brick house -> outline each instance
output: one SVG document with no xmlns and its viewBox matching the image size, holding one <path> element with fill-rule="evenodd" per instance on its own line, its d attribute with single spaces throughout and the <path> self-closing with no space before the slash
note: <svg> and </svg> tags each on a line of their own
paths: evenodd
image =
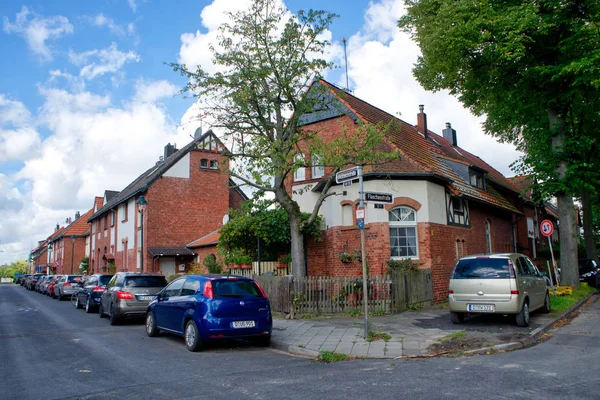
<svg viewBox="0 0 600 400">
<path fill-rule="evenodd" d="M 240 189 L 234 188 L 228 172 L 228 160 L 222 153 L 224 146 L 210 130 L 202 135 L 198 129 L 194 140 L 178 151 L 171 143 L 165 146 L 164 157 L 118 193 L 107 193 L 104 198 L 96 198 L 96 212 L 87 220 L 91 224 L 90 243 L 90 271 L 102 271 L 112 263 L 117 271 L 160 272 L 169 275 L 188 270 L 191 263 L 198 260 L 195 252 L 185 245 L 221 228 L 230 207 L 238 207 L 247 197 Z M 144 214 L 138 212 L 137 202 L 142 195 L 148 203 Z M 142 236 L 142 221 L 143 217 L 143 241 Z"/>
<path fill-rule="evenodd" d="M 79 266 L 82 259 L 87 255 L 86 242 L 89 235 L 89 225 L 86 220 L 93 214 L 93 209 L 91 209 L 83 215 L 77 212 L 74 219 L 67 219 L 68 225 L 56 232 L 48 239 L 48 243 L 52 245 L 52 252 L 54 256 L 52 267 L 57 274 L 79 274 L 80 270 Z"/>
<path fill-rule="evenodd" d="M 312 89 L 326 101 L 316 112 L 302 116 L 301 121 L 305 129 L 320 133 L 325 141 L 332 140 L 345 129 L 351 130 L 359 123 L 395 122 L 380 145 L 380 151 L 399 150 L 400 158 L 384 165 L 364 167 L 364 192 L 389 193 L 393 197 L 390 204 L 367 202 L 365 208 L 365 225 L 367 257 L 370 274 L 378 275 L 386 273 L 388 260 L 410 258 L 422 268 L 431 268 L 435 302 L 446 299 L 449 274 L 457 259 L 465 255 L 479 253 L 515 251 L 525 215 L 524 211 L 533 213 L 534 208 L 520 197 L 520 190 L 508 179 L 481 159 L 458 146 L 457 133 L 448 122 L 441 136 L 428 129 L 424 106 L 419 106 L 416 125 L 409 124 L 367 103 L 323 80 L 314 83 Z M 356 182 L 350 186 L 334 185 L 330 190 L 338 195 L 327 197 L 320 210 L 326 225 L 321 242 L 309 242 L 307 246 L 307 274 L 313 276 L 331 275 L 338 276 L 361 275 L 361 263 L 357 261 L 344 263 L 338 258 L 339 253 L 352 253 L 360 250 L 360 236 L 355 217 L 358 204 L 358 186 Z M 317 197 L 323 186 L 323 179 L 330 171 L 314 166 L 299 169 L 292 178 L 291 189 L 295 191 L 294 197 L 303 211 L 311 211 Z M 304 154 L 310 165 L 311 154 Z"/>
<path fill-rule="evenodd" d="M 38 246 L 32 250 L 31 255 L 30 274 L 43 272 L 49 273 L 48 260 L 48 243 L 45 239 L 38 242 Z"/>
</svg>

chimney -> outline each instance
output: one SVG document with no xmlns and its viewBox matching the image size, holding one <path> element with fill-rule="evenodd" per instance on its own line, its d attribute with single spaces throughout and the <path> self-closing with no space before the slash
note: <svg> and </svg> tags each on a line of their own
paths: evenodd
<svg viewBox="0 0 600 400">
<path fill-rule="evenodd" d="M 427 128 L 427 118 L 425 113 L 424 112 L 424 105 L 419 105 L 419 112 L 417 115 L 417 124 L 416 128 L 418 132 L 422 134 L 426 138 L 428 137 Z"/>
<path fill-rule="evenodd" d="M 199 128 L 197 128 L 194 134 L 194 140 L 195 140 L 199 139 L 202 135 L 202 130 L 200 126 Z"/>
<path fill-rule="evenodd" d="M 450 142 L 453 146 L 457 147 L 457 143 L 456 130 L 452 129 L 451 127 L 451 123 L 447 122 L 445 127 L 447 128 L 443 129 L 443 137 Z"/>
<path fill-rule="evenodd" d="M 60 229 L 59 224 L 57 224 L 55 230 L 55 232 L 59 230 Z"/>
<path fill-rule="evenodd" d="M 164 148 L 164 159 L 167 159 L 170 155 L 174 154 L 177 150 L 176 151 L 175 145 L 171 145 L 169 142 Z"/>
<path fill-rule="evenodd" d="M 80 218 L 80 213 L 81 212 L 77 211 L 76 210 L 75 217 L 76 220 Z"/>
</svg>

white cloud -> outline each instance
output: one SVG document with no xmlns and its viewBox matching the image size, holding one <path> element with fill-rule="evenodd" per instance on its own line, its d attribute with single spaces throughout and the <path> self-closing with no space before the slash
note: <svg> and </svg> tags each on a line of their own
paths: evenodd
<svg viewBox="0 0 600 400">
<path fill-rule="evenodd" d="M 112 33 L 123 36 L 124 35 L 133 35 L 135 32 L 135 25 L 132 23 L 121 25 L 117 24 L 112 18 L 108 17 L 101 13 L 100 13 L 93 17 L 87 17 L 87 20 L 93 25 L 99 27 L 107 27 Z"/>
<path fill-rule="evenodd" d="M 24 104 L 18 101 L 8 99 L 5 95 L 0 94 L 0 163 L 7 161 L 28 159 L 36 155 L 40 145 L 40 139 L 38 133 L 32 125 L 32 119 L 31 114 Z"/>
<path fill-rule="evenodd" d="M 151 82 L 141 79 L 136 82 L 134 100 L 138 102 L 146 102 L 153 103 L 160 99 L 173 96 L 179 92 L 179 88 L 173 84 L 165 80 L 157 81 L 151 81 Z"/>
<path fill-rule="evenodd" d="M 92 79 L 105 74 L 116 74 L 123 66 L 126 62 L 140 62 L 140 56 L 133 51 L 123 52 L 118 50 L 116 43 L 113 42 L 109 47 L 100 50 L 96 49 L 78 53 L 70 50 L 68 55 L 70 63 L 81 67 L 80 76 L 85 79 Z"/>
<path fill-rule="evenodd" d="M 8 98 L 4 95 L 0 93 L 0 125 L 11 124 L 16 125 L 20 125 L 27 122 L 31 120 L 31 115 L 29 111 L 24 104 L 18 101 L 12 100 Z"/>
<path fill-rule="evenodd" d="M 129 6 L 132 10 L 135 13 L 137 10 L 137 5 L 135 0 L 127 0 L 127 2 Z"/>
<path fill-rule="evenodd" d="M 44 60 L 48 60 L 52 59 L 52 51 L 49 47 L 46 42 L 51 39 L 57 39 L 65 35 L 73 33 L 73 26 L 65 16 L 54 16 L 45 18 L 29 11 L 27 7 L 23 6 L 20 12 L 16 14 L 15 22 L 12 24 L 6 16 L 3 20 L 3 30 L 7 33 L 16 33 L 24 37 L 31 51 L 35 54 L 39 56 Z"/>
</svg>

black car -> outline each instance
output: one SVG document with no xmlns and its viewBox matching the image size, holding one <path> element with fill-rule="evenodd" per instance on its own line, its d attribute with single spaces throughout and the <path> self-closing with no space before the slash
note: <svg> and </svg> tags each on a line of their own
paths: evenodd
<svg viewBox="0 0 600 400">
<path fill-rule="evenodd" d="M 76 294 L 76 299 L 75 308 L 85 308 L 86 313 L 91 313 L 96 311 L 99 305 L 101 296 L 106 290 L 106 285 L 111 279 L 114 276 L 110 274 L 94 274 L 84 278 L 82 287 Z"/>
<path fill-rule="evenodd" d="M 579 278 L 580 282 L 587 282 L 589 286 L 598 287 L 600 275 L 600 270 L 595 260 L 591 259 L 578 259 L 579 269 Z"/>
<path fill-rule="evenodd" d="M 35 290 L 35 285 L 36 287 L 37 282 L 42 276 L 46 276 L 46 274 L 41 273 L 38 273 L 34 274 L 27 280 L 26 285 L 27 289 L 30 290 Z"/>
</svg>

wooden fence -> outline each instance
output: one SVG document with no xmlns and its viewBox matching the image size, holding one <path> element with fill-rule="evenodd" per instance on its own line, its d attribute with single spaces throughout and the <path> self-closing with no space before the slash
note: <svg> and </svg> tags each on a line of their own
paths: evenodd
<svg viewBox="0 0 600 400">
<path fill-rule="evenodd" d="M 272 261 L 261 261 L 260 266 L 258 262 L 253 262 L 251 269 L 234 268 L 230 269 L 230 274 L 245 276 L 249 277 L 262 276 L 264 275 L 269 276 L 277 276 L 281 277 L 286 275 L 291 274 L 291 263 L 288 264 L 287 268 L 282 268 L 278 267 L 279 263 Z"/>
<path fill-rule="evenodd" d="M 364 297 L 362 287 L 362 281 L 360 277 L 306 277 L 297 279 L 290 276 L 279 277 L 279 276 L 262 275 L 254 277 L 265 291 L 270 300 L 273 311 L 297 314 L 330 314 L 356 312 L 362 310 Z M 368 282 L 368 294 L 367 299 L 370 312 L 380 314 L 401 312 L 412 306 L 433 301 L 433 295 L 430 269 L 405 272 L 399 272 L 386 276 L 371 277 Z M 245 276 L 251 276 L 250 272 Z"/>
</svg>

